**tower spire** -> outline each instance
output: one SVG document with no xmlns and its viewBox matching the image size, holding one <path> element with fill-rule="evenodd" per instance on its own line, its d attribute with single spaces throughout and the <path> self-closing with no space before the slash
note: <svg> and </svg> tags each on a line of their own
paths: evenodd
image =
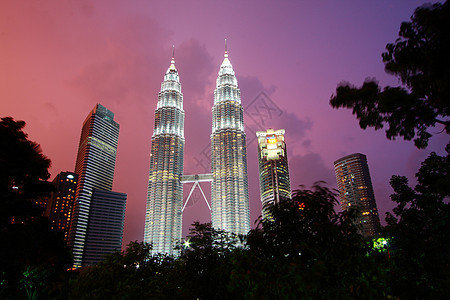
<svg viewBox="0 0 450 300">
<path fill-rule="evenodd" d="M 167 72 L 173 71 L 177 71 L 175 65 L 174 50 L 174 44 L 172 48 L 172 53 L 171 64 Z"/>
<path fill-rule="evenodd" d="M 227 47 L 227 39 L 225 39 L 225 50 L 224 57 L 227 58 L 228 58 Z"/>
</svg>

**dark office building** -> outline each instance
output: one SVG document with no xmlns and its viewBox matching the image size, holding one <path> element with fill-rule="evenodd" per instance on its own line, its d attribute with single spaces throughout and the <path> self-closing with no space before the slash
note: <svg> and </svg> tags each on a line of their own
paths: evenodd
<svg viewBox="0 0 450 300">
<path fill-rule="evenodd" d="M 67 241 L 69 230 L 72 210 L 75 197 L 78 175 L 72 172 L 61 172 L 54 178 L 53 183 L 55 189 L 48 201 L 45 214 L 48 217 L 52 224 L 52 228 L 63 231 L 64 233 L 64 237 Z"/>
<path fill-rule="evenodd" d="M 105 255 L 115 251 L 121 250 L 127 194 L 100 190 L 94 190 L 91 200 L 90 212 L 83 260 L 83 266 L 94 265 L 104 259 Z"/>
</svg>

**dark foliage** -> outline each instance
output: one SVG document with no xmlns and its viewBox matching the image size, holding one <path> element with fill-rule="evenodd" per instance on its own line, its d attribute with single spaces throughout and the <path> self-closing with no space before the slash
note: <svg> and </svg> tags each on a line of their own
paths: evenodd
<svg viewBox="0 0 450 300">
<path fill-rule="evenodd" d="M 104 261 L 93 267 L 85 267 L 76 271 L 77 275 L 70 281 L 69 299 L 172 299 L 177 298 L 178 290 L 178 275 L 176 270 L 178 264 L 173 257 L 161 255 L 155 256 L 151 256 L 150 252 L 151 246 L 144 243 L 130 242 L 126 250 L 122 252 L 116 252 L 109 255 Z"/>
<path fill-rule="evenodd" d="M 261 220 L 259 228 L 252 230 L 248 237 L 248 250 L 236 256 L 230 289 L 237 295 L 244 291 L 243 298 L 256 299 L 375 299 L 387 297 L 387 287 L 384 279 L 386 256 L 374 251 L 353 226 L 352 213 L 335 213 L 334 208 L 336 201 L 336 193 L 317 183 L 312 190 L 296 190 L 292 201 L 287 201 L 271 208 L 272 219 Z"/>
<path fill-rule="evenodd" d="M 44 295 L 50 296 L 58 293 L 64 271 L 70 266 L 70 254 L 66 247 L 61 233 L 52 231 L 48 219 L 41 216 L 42 208 L 34 203 L 41 197 L 48 196 L 52 189 L 52 184 L 46 181 L 49 177 L 48 169 L 51 161 L 42 154 L 39 145 L 27 139 L 27 135 L 23 131 L 26 122 L 20 121 L 14 121 L 11 117 L 1 118 L 0 127 L 0 139 L 2 146 L 0 150 L 0 288 L 0 298 L 33 298 Z"/>
<path fill-rule="evenodd" d="M 445 4 L 428 5 L 417 8 L 410 22 L 404 22 L 401 26 L 398 39 L 393 43 L 387 44 L 386 51 L 382 56 L 386 72 L 399 78 L 403 85 L 402 87 L 392 87 L 388 86 L 382 89 L 376 80 L 367 79 L 359 89 L 347 83 L 341 83 L 336 90 L 336 95 L 331 96 L 330 103 L 333 108 L 343 107 L 352 109 L 358 120 L 361 128 L 373 127 L 377 130 L 387 126 L 386 135 L 388 139 L 394 139 L 399 136 L 407 140 L 413 139 L 417 148 L 426 148 L 431 134 L 428 129 L 437 123 L 443 125 L 445 133 L 450 134 L 449 106 L 450 92 L 450 62 L 449 58 L 450 48 L 450 5 L 447 1 Z"/>
<path fill-rule="evenodd" d="M 391 283 L 393 293 L 402 299 L 445 299 L 450 293 L 450 206 L 447 201 L 450 194 L 450 155 L 442 157 L 433 153 L 423 162 L 419 171 L 416 175 L 418 183 L 414 189 L 409 187 L 407 178 L 402 176 L 393 176 L 390 181 L 395 193 L 391 197 L 393 201 L 397 203 L 397 207 L 393 211 L 396 217 L 388 212 L 386 220 L 389 224 L 386 229 L 388 234 L 392 237 L 392 243 L 395 250 L 392 256 L 393 263 Z"/>
<path fill-rule="evenodd" d="M 180 258 L 185 276 L 183 281 L 184 295 L 194 298 L 205 299 L 229 299 L 227 287 L 229 281 L 231 269 L 230 255 L 240 243 L 239 237 L 230 233 L 212 228 L 211 223 L 201 224 L 195 221 L 186 240 L 190 246 L 186 246 Z"/>
</svg>

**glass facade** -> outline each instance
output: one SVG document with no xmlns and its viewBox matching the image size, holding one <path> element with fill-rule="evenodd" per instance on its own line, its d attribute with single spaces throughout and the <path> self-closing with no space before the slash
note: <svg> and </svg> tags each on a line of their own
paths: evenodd
<svg viewBox="0 0 450 300">
<path fill-rule="evenodd" d="M 87 117 L 82 128 L 78 152 L 75 169 L 75 172 L 78 176 L 78 181 L 71 225 L 70 227 L 68 244 L 72 248 L 74 263 L 74 267 L 79 267 L 83 265 L 83 257 L 85 253 L 85 245 L 89 219 L 91 208 L 91 200 L 94 189 L 111 191 L 113 182 L 119 133 L 119 124 L 114 121 L 114 114 L 106 108 L 100 104 L 97 104 Z"/>
<path fill-rule="evenodd" d="M 355 207 L 358 211 L 357 224 L 361 233 L 366 236 L 372 236 L 377 234 L 380 224 L 378 212 L 372 185 L 366 156 L 364 154 L 356 153 L 344 157 L 334 162 L 335 173 L 340 197 L 341 207 L 343 211 L 347 210 L 351 207 Z"/>
<path fill-rule="evenodd" d="M 182 184 L 180 180 L 183 173 L 184 141 L 184 120 L 183 99 L 179 77 L 173 56 L 171 64 L 166 73 L 158 97 L 152 141 L 150 163 L 144 236 L 144 241 L 152 244 L 152 254 L 162 253 L 178 255 L 179 250 L 174 249 L 181 237 L 183 194 Z"/>
<path fill-rule="evenodd" d="M 290 180 L 286 147 L 284 138 L 285 130 L 283 129 L 275 130 L 269 129 L 266 131 L 260 131 L 256 132 L 258 140 L 258 153 L 260 180 L 260 193 L 262 204 L 262 214 L 263 218 L 269 217 L 268 208 L 275 203 L 279 203 L 284 200 L 291 199 Z"/>
<path fill-rule="evenodd" d="M 104 259 L 107 254 L 121 250 L 125 213 L 127 195 L 122 193 L 94 189 L 91 199 L 90 213 L 87 232 L 85 243 L 85 248 L 83 260 L 83 266 L 92 266 Z"/>
<path fill-rule="evenodd" d="M 232 66 L 228 57 L 227 50 L 219 72 L 214 93 L 214 104 L 212 110 L 211 158 L 212 180 L 211 201 L 212 227 L 239 234 L 247 234 L 250 229 L 248 186 L 246 148 L 246 136 L 244 130 L 243 112 L 237 80 Z"/>
</svg>

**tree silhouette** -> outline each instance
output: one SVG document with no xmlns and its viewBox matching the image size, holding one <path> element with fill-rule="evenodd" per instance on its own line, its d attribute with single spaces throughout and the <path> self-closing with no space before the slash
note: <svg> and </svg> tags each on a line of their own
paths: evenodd
<svg viewBox="0 0 450 300">
<path fill-rule="evenodd" d="M 159 255 L 153 256 L 150 254 L 151 246 L 146 243 L 130 242 L 127 246 L 126 250 L 112 253 L 107 256 L 104 261 L 95 266 L 82 268 L 75 271 L 76 275 L 74 279 L 71 280 L 68 298 L 71 299 L 172 299 L 177 298 L 179 282 L 178 278 L 179 274 L 175 271 L 177 263 L 173 257 L 164 255 Z"/>
<path fill-rule="evenodd" d="M 449 296 L 450 288 L 450 206 L 447 199 L 450 195 L 450 155 L 442 157 L 432 153 L 424 162 L 416 175 L 418 183 L 413 190 L 409 187 L 407 178 L 403 176 L 393 176 L 390 181 L 395 193 L 391 197 L 393 201 L 397 203 L 397 207 L 393 210 L 395 217 L 389 213 L 386 219 L 388 223 L 386 231 L 392 237 L 392 243 L 395 250 L 392 256 L 393 264 L 390 282 L 392 286 L 393 293 L 402 299 L 443 299 Z"/>
<path fill-rule="evenodd" d="M 270 210 L 271 218 L 260 220 L 260 227 L 251 231 L 248 237 L 248 250 L 235 255 L 230 288 L 234 295 L 245 293 L 245 298 L 256 299 L 366 299 L 387 298 L 388 291 L 384 277 L 387 256 L 373 250 L 368 241 L 358 234 L 357 229 L 353 224 L 354 215 L 350 212 L 336 213 L 334 207 L 337 201 L 335 193 L 320 183 L 316 183 L 311 190 L 303 189 L 294 191 L 292 201 L 288 201 L 272 206 Z"/>
<path fill-rule="evenodd" d="M 38 144 L 29 140 L 23 130 L 26 122 L 20 121 L 15 121 L 10 117 L 1 118 L 0 127 L 0 140 L 3 144 L 0 148 L 0 246 L 0 297 L 11 298 L 21 298 L 27 295 L 30 299 L 42 294 L 51 295 L 59 282 L 58 278 L 70 264 L 70 256 L 65 244 L 61 233 L 52 231 L 48 219 L 41 216 L 42 208 L 36 204 L 36 200 L 49 195 L 52 189 L 52 184 L 46 181 L 50 175 L 48 171 L 50 160 L 43 155 Z"/>
<path fill-rule="evenodd" d="M 387 125 L 386 135 L 388 139 L 394 139 L 399 136 L 407 140 L 413 139 L 417 148 L 426 148 L 431 134 L 428 129 L 438 124 L 442 124 L 446 133 L 450 133 L 449 107 L 450 91 L 450 64 L 449 60 L 450 46 L 450 3 L 425 5 L 416 9 L 410 22 L 403 22 L 400 28 L 399 37 L 394 43 L 387 44 L 386 48 L 387 52 L 382 54 L 386 72 L 399 78 L 404 86 L 381 88 L 376 80 L 367 78 L 360 89 L 344 82 L 337 87 L 336 94 L 331 97 L 330 103 L 333 108 L 351 108 L 356 116 L 362 129 L 372 127 L 378 130 Z"/>
</svg>

